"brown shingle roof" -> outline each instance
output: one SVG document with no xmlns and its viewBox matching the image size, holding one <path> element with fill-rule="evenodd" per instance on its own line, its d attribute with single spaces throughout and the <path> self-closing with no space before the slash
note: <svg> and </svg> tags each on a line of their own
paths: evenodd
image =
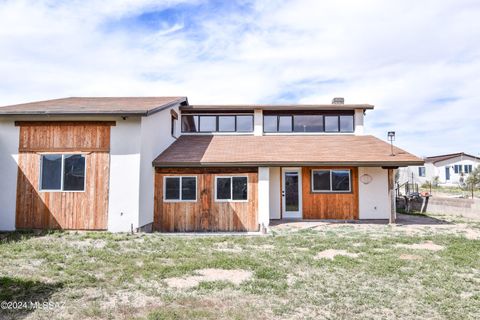
<svg viewBox="0 0 480 320">
<path fill-rule="evenodd" d="M 135 115 L 147 116 L 175 104 L 187 103 L 187 97 L 71 97 L 67 98 L 41 101 L 0 107 L 0 115 L 37 115 L 41 114 L 56 115 Z"/>
<path fill-rule="evenodd" d="M 247 136 L 219 135 L 183 135 L 153 161 L 153 165 L 158 167 L 181 166 L 201 166 L 230 165 L 234 166 L 251 165 L 297 165 L 301 164 L 324 165 L 354 165 L 377 166 L 398 166 L 419 165 L 424 164 L 423 160 L 399 148 L 394 148 L 396 156 L 391 156 L 390 145 L 382 140 L 372 136 L 332 135 L 306 136 L 295 135 Z"/>
<path fill-rule="evenodd" d="M 456 153 L 443 155 L 427 157 L 425 158 L 425 162 L 434 163 L 458 157 L 462 157 L 463 156 L 473 158 L 479 160 L 480 160 L 480 158 L 472 155 L 462 152 L 460 153 Z"/>
</svg>

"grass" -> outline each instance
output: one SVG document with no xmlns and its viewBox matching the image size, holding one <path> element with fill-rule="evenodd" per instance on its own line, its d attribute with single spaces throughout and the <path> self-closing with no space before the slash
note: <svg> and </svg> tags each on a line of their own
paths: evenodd
<svg viewBox="0 0 480 320">
<path fill-rule="evenodd" d="M 480 240 L 465 237 L 465 231 L 480 233 L 477 221 L 457 220 L 440 228 L 435 226 L 403 226 L 348 224 L 324 225 L 317 229 L 278 228 L 270 236 L 168 236 L 157 234 L 114 234 L 98 232 L 78 232 L 13 233 L 0 235 L 0 301 L 47 301 L 61 304 L 57 309 L 0 310 L 0 319 L 16 319 L 22 317 L 60 319 L 193 319 L 312 318 L 385 319 L 403 318 L 475 319 L 480 317 Z M 196 270 L 209 268 L 248 270 L 253 276 L 239 285 L 226 281 L 205 281 L 194 287 L 181 289 L 167 286 L 165 279 L 175 277 L 184 278 L 195 274 Z M 337 256 L 332 260 L 314 258 L 318 253 L 328 249 L 337 249 L 360 254 L 356 257 Z M 415 250 L 395 245 L 423 243 L 428 241 L 444 247 L 441 251 Z M 221 250 L 234 247 L 235 251 Z"/>
</svg>

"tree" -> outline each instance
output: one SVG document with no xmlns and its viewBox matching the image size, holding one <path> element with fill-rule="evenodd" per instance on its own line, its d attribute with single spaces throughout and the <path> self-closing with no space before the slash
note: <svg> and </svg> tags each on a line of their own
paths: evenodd
<svg viewBox="0 0 480 320">
<path fill-rule="evenodd" d="M 471 190 L 472 192 L 472 199 L 474 196 L 474 189 L 480 187 L 480 165 L 478 165 L 469 175 L 467 179 L 466 183 L 470 191 Z"/>
</svg>

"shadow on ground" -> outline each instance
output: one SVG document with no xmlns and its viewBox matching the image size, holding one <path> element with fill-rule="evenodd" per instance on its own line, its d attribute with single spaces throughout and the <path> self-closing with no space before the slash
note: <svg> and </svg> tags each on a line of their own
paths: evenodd
<svg viewBox="0 0 480 320">
<path fill-rule="evenodd" d="M 0 277 L 0 303 L 3 303 L 0 309 L 0 319 L 22 319 L 35 310 L 35 308 L 28 307 L 24 307 L 23 303 L 37 303 L 41 304 L 50 301 L 52 295 L 63 287 L 63 283 L 45 283 L 40 281 L 26 280 L 18 278 L 4 277 Z M 22 308 L 14 308 L 12 304 L 7 304 L 10 302 L 16 302 L 18 307 L 18 302 L 22 303 Z"/>
<path fill-rule="evenodd" d="M 0 232 L 0 244 L 4 243 L 22 241 L 37 237 L 41 237 L 54 233 L 58 233 L 63 231 L 60 230 L 17 230 L 19 231 L 5 232 Z"/>
</svg>

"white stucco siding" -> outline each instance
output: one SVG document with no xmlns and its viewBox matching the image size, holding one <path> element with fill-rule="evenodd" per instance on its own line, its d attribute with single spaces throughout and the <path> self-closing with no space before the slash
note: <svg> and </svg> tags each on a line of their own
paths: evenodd
<svg viewBox="0 0 480 320">
<path fill-rule="evenodd" d="M 108 230 L 113 232 L 130 231 L 131 227 L 138 228 L 140 180 L 140 126 L 141 122 L 140 118 L 129 118 L 125 120 L 118 120 L 111 130 L 110 165 L 109 199 L 108 222 Z"/>
<path fill-rule="evenodd" d="M 15 229 L 16 190 L 17 182 L 18 160 L 18 151 L 19 127 L 15 127 L 13 120 L 0 119 L 0 170 L 1 174 L 0 181 L 0 231 L 11 231 Z"/>
<path fill-rule="evenodd" d="M 389 219 L 391 208 L 391 204 L 388 192 L 388 171 L 379 167 L 360 167 L 358 173 L 359 171 L 359 219 Z M 362 175 L 369 175 L 371 179 L 370 183 L 366 184 L 362 182 Z"/>
<path fill-rule="evenodd" d="M 270 167 L 270 173 L 269 171 L 270 177 L 269 193 L 270 201 L 270 219 L 281 219 L 281 200 L 280 196 L 281 192 L 280 175 L 280 167 Z"/>
<path fill-rule="evenodd" d="M 354 124 L 355 126 L 354 131 L 355 135 L 363 135 L 364 133 L 364 110 L 362 109 L 356 109 L 354 115 Z"/>
<path fill-rule="evenodd" d="M 141 150 L 140 173 L 140 189 L 138 227 L 140 227 L 153 222 L 154 200 L 154 169 L 152 165 L 152 161 L 177 139 L 180 135 L 180 113 L 178 107 L 166 109 L 147 117 L 143 117 L 141 123 Z M 176 131 L 173 138 L 171 134 L 171 110 L 175 111 L 179 117 L 176 121 Z"/>
</svg>

